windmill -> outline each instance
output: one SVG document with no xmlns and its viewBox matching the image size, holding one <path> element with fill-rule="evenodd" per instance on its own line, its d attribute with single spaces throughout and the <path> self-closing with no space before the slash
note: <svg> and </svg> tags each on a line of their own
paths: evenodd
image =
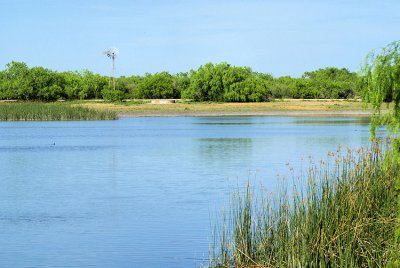
<svg viewBox="0 0 400 268">
<path fill-rule="evenodd" d="M 111 59 L 112 59 L 112 74 L 113 88 L 115 91 L 115 60 L 119 53 L 118 49 L 114 47 L 112 47 L 103 52 L 105 55 Z"/>
</svg>

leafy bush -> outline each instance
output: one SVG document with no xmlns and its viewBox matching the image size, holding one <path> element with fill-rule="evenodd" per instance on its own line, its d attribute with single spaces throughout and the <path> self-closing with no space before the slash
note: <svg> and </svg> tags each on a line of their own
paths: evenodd
<svg viewBox="0 0 400 268">
<path fill-rule="evenodd" d="M 124 98 L 124 93 L 119 90 L 108 89 L 104 89 L 102 92 L 103 99 L 107 101 L 114 102 L 118 102 L 123 100 Z"/>
<path fill-rule="evenodd" d="M 152 99 L 161 99 L 180 98 L 180 94 L 174 86 L 174 81 L 172 75 L 166 72 L 160 72 L 162 73 L 157 73 L 153 75 L 147 74 L 138 86 L 138 94 L 141 98 Z"/>
<path fill-rule="evenodd" d="M 62 93 L 62 91 L 61 87 L 55 84 L 52 85 L 47 87 L 39 88 L 38 91 L 37 95 L 39 100 L 44 101 L 54 101 L 60 98 Z"/>
</svg>

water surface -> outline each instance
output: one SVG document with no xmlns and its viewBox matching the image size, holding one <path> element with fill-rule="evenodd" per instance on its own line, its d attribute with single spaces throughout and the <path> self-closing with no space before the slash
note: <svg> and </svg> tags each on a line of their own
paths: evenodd
<svg viewBox="0 0 400 268">
<path fill-rule="evenodd" d="M 115 121 L 61 122 L 0 122 L 0 267 L 198 267 L 206 262 L 210 237 L 211 218 L 219 212 L 229 199 L 229 193 L 236 187 L 243 187 L 247 179 L 256 180 L 273 191 L 278 174 L 284 175 L 288 173 L 287 162 L 296 169 L 305 164 L 300 160 L 311 155 L 316 159 L 326 156 L 327 152 L 335 150 L 338 144 L 354 148 L 368 144 L 369 129 L 368 120 L 360 118 L 326 117 L 311 118 L 301 117 L 183 117 L 125 118 Z"/>
</svg>

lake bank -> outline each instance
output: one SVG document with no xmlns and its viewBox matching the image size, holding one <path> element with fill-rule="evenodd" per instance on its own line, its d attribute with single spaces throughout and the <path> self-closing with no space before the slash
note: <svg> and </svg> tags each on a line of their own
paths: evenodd
<svg viewBox="0 0 400 268">
<path fill-rule="evenodd" d="M 209 116 L 271 116 L 282 116 L 305 117 L 324 117 L 328 116 L 351 117 L 370 117 L 373 113 L 366 111 L 359 111 L 353 110 L 351 111 L 236 111 L 238 112 L 230 111 L 231 112 L 223 111 L 219 111 L 209 112 L 205 111 L 179 112 L 170 111 L 166 112 L 153 112 L 149 111 L 141 112 L 118 112 L 119 117 L 169 117 L 182 116 L 186 117 Z"/>
<path fill-rule="evenodd" d="M 222 111 L 208 112 L 204 111 L 188 112 L 175 112 L 171 111 L 165 112 L 154 112 L 147 111 L 143 112 L 118 112 L 118 117 L 172 117 L 181 116 L 186 117 L 209 116 L 216 116 L 214 117 L 223 116 L 282 116 L 305 117 L 324 117 L 328 116 L 359 117 L 369 117 L 373 114 L 371 112 L 355 111 L 315 111 L 317 112 L 309 111 L 248 111 L 228 112 Z"/>
<path fill-rule="evenodd" d="M 371 108 L 365 108 L 363 102 L 351 100 L 278 100 L 278 101 L 258 103 L 219 103 L 197 102 L 179 102 L 171 104 L 154 104 L 147 102 L 130 101 L 121 103 L 110 103 L 90 101 L 75 102 L 75 105 L 102 110 L 111 110 L 116 112 L 122 117 L 170 116 L 346 116 L 367 117 L 372 114 Z"/>
<path fill-rule="evenodd" d="M 94 100 L 58 102 L 49 103 L 47 106 L 58 107 L 73 106 L 71 107 L 89 109 L 101 113 L 113 113 L 119 117 L 165 117 L 186 116 L 292 116 L 297 117 L 301 116 L 310 117 L 338 116 L 369 117 L 372 115 L 372 109 L 358 100 L 328 100 L 314 99 L 308 100 L 300 99 L 286 99 L 269 102 L 249 103 L 228 103 L 206 102 L 193 102 L 182 100 L 174 100 L 175 103 L 166 103 L 152 102 L 149 100 L 130 100 L 122 102 L 112 103 L 108 103 L 101 100 Z M 12 104 L 20 107 L 25 106 L 30 106 L 33 102 L 12 103 L 8 102 L 0 102 L 0 107 L 13 106 Z"/>
</svg>

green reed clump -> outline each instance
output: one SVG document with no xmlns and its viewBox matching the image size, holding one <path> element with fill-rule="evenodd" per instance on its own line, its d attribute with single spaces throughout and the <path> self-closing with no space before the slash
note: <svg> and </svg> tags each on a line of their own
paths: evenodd
<svg viewBox="0 0 400 268">
<path fill-rule="evenodd" d="M 289 190 L 284 183 L 280 184 L 277 194 L 256 196 L 248 184 L 246 193 L 235 193 L 229 213 L 225 214 L 221 225 L 216 228 L 210 262 L 211 267 L 382 267 L 399 259 L 399 247 L 395 242 L 395 236 L 398 193 L 396 189 L 396 181 L 399 176 L 400 166 L 388 148 L 384 154 L 381 146 L 374 142 L 370 149 L 349 150 L 344 155 L 340 152 L 329 153 L 329 161 L 312 164 L 304 178 L 295 178 L 293 189 Z"/>
<path fill-rule="evenodd" d="M 112 120 L 117 119 L 117 114 L 112 111 L 100 111 L 84 107 L 72 106 L 68 104 L 60 103 L 0 103 L 0 121 L 40 121 L 63 120 Z"/>
</svg>

